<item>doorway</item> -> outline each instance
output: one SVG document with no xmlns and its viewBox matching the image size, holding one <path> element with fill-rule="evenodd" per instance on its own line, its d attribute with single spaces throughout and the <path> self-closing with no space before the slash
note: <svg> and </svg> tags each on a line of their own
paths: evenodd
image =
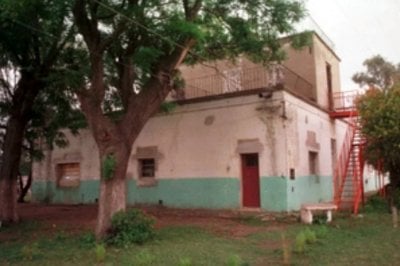
<svg viewBox="0 0 400 266">
<path fill-rule="evenodd" d="M 259 162 L 258 153 L 252 154 L 241 154 L 242 176 L 242 199 L 243 207 L 249 207 L 256 208 L 260 207 L 260 187 L 259 166 Z"/>
</svg>

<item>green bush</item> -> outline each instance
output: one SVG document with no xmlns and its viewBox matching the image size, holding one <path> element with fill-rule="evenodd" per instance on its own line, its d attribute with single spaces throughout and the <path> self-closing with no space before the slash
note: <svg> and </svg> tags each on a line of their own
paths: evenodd
<svg viewBox="0 0 400 266">
<path fill-rule="evenodd" d="M 106 255 L 106 249 L 104 245 L 102 244 L 96 244 L 94 251 L 95 253 L 96 261 L 97 263 L 101 263 L 105 261 Z"/>
<path fill-rule="evenodd" d="M 123 211 L 117 212 L 113 217 L 111 223 L 111 228 L 108 233 L 108 236 L 106 240 L 108 244 L 119 246 L 125 246 L 132 243 L 141 244 L 153 238 L 155 233 L 153 225 L 155 220 L 144 214 L 141 210 L 136 209 L 132 209 L 125 212 Z"/>
<path fill-rule="evenodd" d="M 307 245 L 309 245 L 313 244 L 317 242 L 317 235 L 314 231 L 307 227 L 308 228 L 306 228 L 298 233 L 294 244 L 294 251 L 297 253 L 305 253 L 305 252 L 307 249 Z"/>
<path fill-rule="evenodd" d="M 378 195 L 374 195 L 370 197 L 369 197 L 363 209 L 364 212 L 369 213 L 387 213 L 388 211 L 388 205 L 387 200 L 382 197 Z"/>
<path fill-rule="evenodd" d="M 308 244 L 312 244 L 316 242 L 317 240 L 316 233 L 309 228 L 306 228 L 304 231 L 305 236 L 306 240 L 307 245 Z"/>
<path fill-rule="evenodd" d="M 294 246 L 294 251 L 297 253 L 304 253 L 306 249 L 307 239 L 306 235 L 305 235 L 304 231 L 302 231 L 297 234 Z"/>
</svg>

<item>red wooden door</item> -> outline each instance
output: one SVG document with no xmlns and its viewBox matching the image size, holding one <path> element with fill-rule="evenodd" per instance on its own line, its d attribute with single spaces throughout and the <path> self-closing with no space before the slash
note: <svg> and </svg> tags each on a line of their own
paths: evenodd
<svg viewBox="0 0 400 266">
<path fill-rule="evenodd" d="M 259 173 L 258 154 L 241 154 L 242 168 L 242 191 L 243 207 L 260 207 L 260 182 Z"/>
</svg>

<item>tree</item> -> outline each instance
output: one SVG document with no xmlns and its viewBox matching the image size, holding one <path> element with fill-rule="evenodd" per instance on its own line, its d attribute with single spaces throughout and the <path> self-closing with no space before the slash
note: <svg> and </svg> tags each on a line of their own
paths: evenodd
<svg viewBox="0 0 400 266">
<path fill-rule="evenodd" d="M 254 61 L 266 64 L 270 61 L 282 59 L 283 54 L 277 37 L 291 32 L 293 24 L 301 19 L 304 13 L 302 4 L 297 1 L 273 0 L 252 0 L 248 1 L 232 0 L 183 0 L 169 1 L 151 0 L 147 1 L 75 0 L 73 11 L 75 23 L 87 49 L 90 68 L 89 79 L 77 92 L 80 103 L 99 150 L 101 169 L 99 208 L 96 232 L 97 237 L 103 237 L 110 225 L 110 221 L 113 214 L 126 208 L 126 171 L 133 144 L 150 116 L 157 112 L 173 86 L 173 82 L 177 75 L 179 66 L 184 62 L 194 64 L 204 61 L 226 58 L 233 59 L 242 53 Z M 118 110 L 120 114 L 116 119 L 107 115 L 107 101 L 111 97 L 122 105 Z"/>
<path fill-rule="evenodd" d="M 14 222 L 19 220 L 16 203 L 16 197 L 17 179 L 25 131 L 28 124 L 32 119 L 34 103 L 41 91 L 48 86 L 52 76 L 54 68 L 65 45 L 73 36 L 74 32 L 71 21 L 67 19 L 68 11 L 68 1 L 57 1 L 23 0 L 17 1 L 3 0 L 0 10 L 0 65 L 2 69 L 15 69 L 15 80 L 8 84 L 4 81 L 6 76 L 2 75 L 1 90 L 1 97 L 9 97 L 6 108 L 9 113 L 1 118 L 5 125 L 3 138 L 0 171 L 0 221 L 5 222 Z"/>
<path fill-rule="evenodd" d="M 375 166 L 379 164 L 383 167 L 383 171 L 389 173 L 390 181 L 389 202 L 392 209 L 395 223 L 397 226 L 397 204 L 395 194 L 400 185 L 400 128 L 399 124 L 400 118 L 400 84 L 396 84 L 389 90 L 384 91 L 374 88 L 369 89 L 366 93 L 358 99 L 357 105 L 360 115 L 360 119 L 363 136 L 366 138 L 366 145 L 364 153 L 367 162 Z"/>
<path fill-rule="evenodd" d="M 373 87 L 383 89 L 388 89 L 394 85 L 395 83 L 400 82 L 400 64 L 396 66 L 391 63 L 387 61 L 380 55 L 376 55 L 364 61 L 363 64 L 366 68 L 366 72 L 359 72 L 353 75 L 352 80 L 361 86 L 368 85 L 366 86 Z"/>
</svg>

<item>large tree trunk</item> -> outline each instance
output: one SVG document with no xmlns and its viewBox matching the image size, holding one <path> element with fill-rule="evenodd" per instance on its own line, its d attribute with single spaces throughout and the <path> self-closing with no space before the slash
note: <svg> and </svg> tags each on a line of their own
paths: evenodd
<svg viewBox="0 0 400 266">
<path fill-rule="evenodd" d="M 389 203 L 389 207 L 392 214 L 392 217 L 393 227 L 396 228 L 398 227 L 398 208 L 397 204 L 398 204 L 396 197 L 398 197 L 398 193 L 400 181 L 400 171 L 396 165 L 391 165 L 390 170 L 389 168 L 390 178 L 390 182 L 389 199 L 388 197 Z"/>
<path fill-rule="evenodd" d="M 119 59 L 115 62 L 118 70 L 118 80 L 116 87 L 120 95 L 124 113 L 118 121 L 113 121 L 103 113 L 102 106 L 106 93 L 103 56 L 112 43 L 116 43 L 122 31 L 116 29 L 110 37 L 102 40 L 102 34 L 99 30 L 96 10 L 85 1 L 75 1 L 73 9 L 75 22 L 90 52 L 89 58 L 91 67 L 90 86 L 79 91 L 78 95 L 82 110 L 86 117 L 90 128 L 99 149 L 101 167 L 106 157 L 112 155 L 116 156 L 115 174 L 110 179 L 102 177 L 100 188 L 99 208 L 96 231 L 97 239 L 104 237 L 111 223 L 111 218 L 115 212 L 126 209 L 126 172 L 129 158 L 134 142 L 147 121 L 159 108 L 170 90 L 174 72 L 182 62 L 191 47 L 195 44 L 195 40 L 191 38 L 184 40 L 170 53 L 165 55 L 152 65 L 151 78 L 144 84 L 140 93 L 135 93 L 132 88 L 135 80 L 134 66 L 132 58 L 136 48 L 136 35 L 129 40 L 127 47 L 120 46 Z M 187 13 L 188 20 L 194 19 L 201 6 L 201 1 L 197 1 L 189 11 L 189 6 L 185 6 Z M 124 20 L 119 26 L 121 30 L 126 30 Z M 136 1 L 128 1 L 130 5 L 134 6 Z M 88 10 L 93 13 L 88 15 Z"/>
<path fill-rule="evenodd" d="M 7 223 L 10 222 L 18 222 L 17 205 L 17 179 L 21 153 L 21 149 L 23 140 L 23 135 L 26 125 L 25 121 L 13 117 L 11 117 L 7 126 L 5 139 L 3 148 L 2 163 L 0 170 L 0 220 Z"/>
<path fill-rule="evenodd" d="M 22 73 L 21 78 L 14 93 L 10 116 L 7 124 L 5 137 L 2 149 L 3 153 L 0 169 L 0 220 L 6 223 L 13 222 L 17 222 L 19 219 L 17 211 L 17 179 L 24 136 L 25 129 L 29 120 L 35 98 L 40 90 L 42 84 L 26 73 Z"/>
<path fill-rule="evenodd" d="M 126 174 L 129 157 L 129 148 L 122 145 L 108 147 L 107 151 L 100 152 L 100 161 L 102 165 L 106 157 L 111 154 L 115 156 L 116 162 L 114 173 L 110 178 L 104 177 L 103 172 L 100 182 L 100 195 L 98 209 L 98 216 L 96 230 L 96 235 L 99 240 L 106 235 L 108 229 L 110 228 L 112 216 L 117 212 L 126 210 Z"/>
</svg>

